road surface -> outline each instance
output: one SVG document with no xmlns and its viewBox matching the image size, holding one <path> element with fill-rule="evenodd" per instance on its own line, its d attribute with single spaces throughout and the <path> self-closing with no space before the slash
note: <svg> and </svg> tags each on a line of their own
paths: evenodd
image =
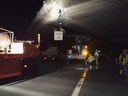
<svg viewBox="0 0 128 96">
<path fill-rule="evenodd" d="M 123 83 L 118 75 L 117 66 L 118 65 L 110 64 L 111 63 L 107 64 L 106 62 L 102 62 L 102 65 L 100 66 L 100 70 L 86 70 L 86 68 L 83 62 L 69 62 L 67 66 L 66 63 L 67 62 L 41 62 L 39 66 L 39 74 L 35 76 L 27 78 L 21 79 L 21 77 L 18 77 L 0 80 L 1 81 L 0 92 L 0 96 L 127 96 L 128 94 L 128 86 L 124 81 Z M 53 64 L 57 65 L 59 66 L 54 66 Z"/>
</svg>

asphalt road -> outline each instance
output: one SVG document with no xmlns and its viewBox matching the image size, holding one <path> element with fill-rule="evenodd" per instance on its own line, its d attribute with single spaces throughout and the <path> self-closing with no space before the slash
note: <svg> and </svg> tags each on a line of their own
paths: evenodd
<svg viewBox="0 0 128 96">
<path fill-rule="evenodd" d="M 116 65 L 106 62 L 102 62 L 102 64 L 100 66 L 100 70 L 90 70 L 86 71 L 86 74 L 83 78 L 83 75 L 85 71 L 86 68 L 83 62 L 69 62 L 66 66 L 66 62 L 55 62 L 51 61 L 53 62 L 41 62 L 39 66 L 39 74 L 29 77 L 18 77 L 1 80 L 0 92 L 0 96 L 127 96 L 128 94 L 128 85 L 124 82 L 122 82 L 117 72 L 118 72 L 118 68 Z"/>
</svg>

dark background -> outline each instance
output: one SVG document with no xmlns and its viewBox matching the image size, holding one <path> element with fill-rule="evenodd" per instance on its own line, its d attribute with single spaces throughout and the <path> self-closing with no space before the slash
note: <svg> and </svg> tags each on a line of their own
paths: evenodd
<svg viewBox="0 0 128 96">
<path fill-rule="evenodd" d="M 35 17 L 37 12 L 38 12 L 41 7 L 43 3 L 43 0 L 0 0 L 0 27 L 5 28 L 9 30 L 14 31 L 16 36 L 18 37 L 16 38 L 22 38 L 26 33 L 27 35 L 26 31 L 29 25 Z"/>
<path fill-rule="evenodd" d="M 97 7 L 101 7 L 101 10 L 94 11 L 94 13 L 86 15 L 88 14 L 79 15 L 78 17 L 78 21 L 82 22 L 82 25 L 84 21 L 84 25 L 86 28 L 84 29 L 87 29 L 89 34 L 91 35 L 91 34 L 95 35 L 95 39 L 94 37 L 93 40 L 91 36 L 91 45 L 89 46 L 94 46 L 94 48 L 108 50 L 113 51 L 113 50 L 117 52 L 116 50 L 128 47 L 128 35 L 127 28 L 128 22 L 127 24 L 128 18 L 128 1 L 126 0 L 118 0 L 114 1 L 108 0 L 111 2 L 106 4 L 108 4 L 108 6 L 110 5 L 112 6 L 108 7 L 104 8 L 104 5 L 105 7 L 106 3 Z M 15 35 L 16 35 L 17 39 L 22 39 L 31 32 L 27 32 L 27 30 L 29 26 L 33 21 L 36 16 L 38 11 L 40 10 L 43 3 L 43 0 L 1 0 L 0 3 L 0 27 L 5 28 L 9 30 L 14 31 Z M 63 45 L 60 41 L 59 44 L 58 44 L 58 42 L 55 44 L 58 45 L 61 44 L 60 46 L 67 44 L 67 41 L 71 41 L 67 39 L 66 40 Z M 87 1 L 88 2 L 92 0 L 74 0 L 74 2 L 77 1 L 81 3 L 83 1 Z M 48 44 L 50 44 L 51 38 L 49 34 L 47 34 L 49 35 L 43 38 L 48 38 L 49 36 L 50 40 L 48 42 Z M 103 0 L 104 2 L 106 1 L 104 0 Z"/>
</svg>

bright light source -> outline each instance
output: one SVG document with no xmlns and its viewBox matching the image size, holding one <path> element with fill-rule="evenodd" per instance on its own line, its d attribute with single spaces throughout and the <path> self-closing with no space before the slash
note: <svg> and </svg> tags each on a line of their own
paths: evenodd
<svg viewBox="0 0 128 96">
<path fill-rule="evenodd" d="M 86 57 L 88 55 L 88 51 L 86 50 L 82 50 L 82 55 Z"/>
<path fill-rule="evenodd" d="M 89 47 L 86 45 L 85 48 L 86 49 Z"/>
<path fill-rule="evenodd" d="M 24 67 L 25 68 L 29 67 L 25 64 Z"/>
<path fill-rule="evenodd" d="M 23 43 L 11 43 L 11 53 L 22 54 L 23 52 Z"/>
<path fill-rule="evenodd" d="M 58 18 L 60 14 L 60 10 L 63 9 L 59 6 L 61 5 L 59 5 L 54 2 L 53 2 L 51 6 L 51 16 L 53 20 Z"/>
</svg>

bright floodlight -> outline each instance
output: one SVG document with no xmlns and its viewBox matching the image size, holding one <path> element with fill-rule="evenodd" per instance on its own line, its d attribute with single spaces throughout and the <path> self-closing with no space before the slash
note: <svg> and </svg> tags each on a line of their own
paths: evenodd
<svg viewBox="0 0 128 96">
<path fill-rule="evenodd" d="M 88 55 L 88 51 L 86 50 L 82 50 L 82 55 L 86 57 Z"/>
<path fill-rule="evenodd" d="M 59 5 L 54 2 L 53 2 L 51 6 L 51 14 L 52 20 L 54 20 L 58 18 L 60 14 L 61 13 L 59 13 L 61 9 L 60 5 Z"/>
</svg>

